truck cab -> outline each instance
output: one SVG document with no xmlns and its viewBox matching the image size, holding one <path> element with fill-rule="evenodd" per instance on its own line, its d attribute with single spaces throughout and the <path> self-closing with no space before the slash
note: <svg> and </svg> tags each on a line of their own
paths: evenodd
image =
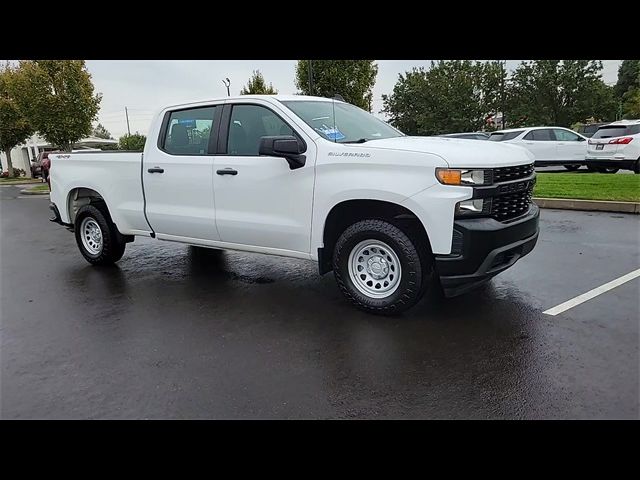
<svg viewBox="0 0 640 480">
<path fill-rule="evenodd" d="M 123 256 L 126 244 L 138 235 L 210 248 L 238 250 L 293 257 L 318 262 L 320 274 L 333 271 L 338 285 L 348 300 L 365 311 L 381 314 L 398 313 L 414 305 L 428 289 L 441 285 L 447 295 L 460 294 L 504 270 L 531 251 L 537 241 L 539 209 L 530 201 L 535 179 L 532 154 L 517 146 L 453 138 L 407 136 L 364 110 L 342 101 L 318 97 L 247 95 L 165 107 L 154 117 L 143 153 L 121 152 L 78 153 L 53 155 L 51 171 L 51 207 L 54 221 L 74 231 L 81 254 L 92 264 L 113 263 Z"/>
</svg>

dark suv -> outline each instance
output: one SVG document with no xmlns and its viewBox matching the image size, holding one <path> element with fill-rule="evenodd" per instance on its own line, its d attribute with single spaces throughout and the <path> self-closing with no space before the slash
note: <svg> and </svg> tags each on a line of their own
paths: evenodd
<svg viewBox="0 0 640 480">
<path fill-rule="evenodd" d="M 578 127 L 575 131 L 579 133 L 588 138 L 592 137 L 598 129 L 599 127 L 610 124 L 606 122 L 604 123 L 594 123 L 582 125 Z"/>
</svg>

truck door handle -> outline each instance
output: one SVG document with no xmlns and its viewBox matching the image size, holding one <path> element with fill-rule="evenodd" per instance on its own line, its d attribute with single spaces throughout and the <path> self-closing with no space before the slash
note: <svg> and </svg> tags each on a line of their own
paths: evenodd
<svg viewBox="0 0 640 480">
<path fill-rule="evenodd" d="M 238 173 L 238 171 L 234 169 L 230 168 L 225 169 L 217 170 L 216 174 L 217 173 L 219 175 L 237 175 Z"/>
<path fill-rule="evenodd" d="M 164 169 L 162 168 L 157 167 L 153 167 L 148 169 L 148 173 L 164 173 Z"/>
</svg>

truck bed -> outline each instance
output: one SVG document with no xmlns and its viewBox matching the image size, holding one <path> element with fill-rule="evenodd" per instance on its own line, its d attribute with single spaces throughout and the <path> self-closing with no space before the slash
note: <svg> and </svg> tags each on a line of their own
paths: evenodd
<svg viewBox="0 0 640 480">
<path fill-rule="evenodd" d="M 142 152 L 110 151 L 101 152 L 56 154 L 50 155 L 51 163 L 50 177 L 51 181 L 51 201 L 59 206 L 62 221 L 70 224 L 69 200 L 75 194 L 74 189 L 87 188 L 95 191 L 103 198 L 108 207 L 113 220 L 122 234 L 148 234 L 150 228 L 144 216 L 144 196 L 141 178 Z M 65 192 L 69 192 L 66 198 L 61 198 Z"/>
</svg>

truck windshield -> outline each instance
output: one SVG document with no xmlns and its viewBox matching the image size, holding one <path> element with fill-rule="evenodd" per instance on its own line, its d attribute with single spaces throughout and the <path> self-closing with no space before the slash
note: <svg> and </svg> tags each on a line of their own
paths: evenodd
<svg viewBox="0 0 640 480">
<path fill-rule="evenodd" d="M 282 102 L 305 122 L 325 139 L 339 143 L 362 143 L 370 140 L 403 136 L 403 134 L 386 123 L 367 112 L 355 106 L 341 102 L 323 101 L 313 101 L 295 100 Z"/>
</svg>

